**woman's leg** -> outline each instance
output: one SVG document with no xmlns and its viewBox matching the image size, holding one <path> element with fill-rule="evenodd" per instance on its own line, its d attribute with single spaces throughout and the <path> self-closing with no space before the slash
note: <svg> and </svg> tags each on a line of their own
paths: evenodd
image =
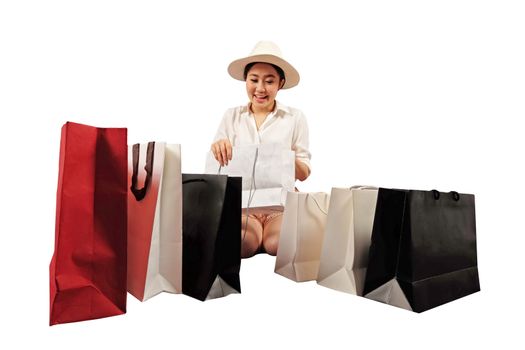
<svg viewBox="0 0 525 350">
<path fill-rule="evenodd" d="M 263 230 L 263 226 L 257 217 L 253 215 L 245 216 L 247 215 L 242 215 L 241 238 L 241 258 L 248 258 L 256 254 L 260 247 L 262 243 Z"/>
<path fill-rule="evenodd" d="M 282 219 L 282 212 L 268 214 L 264 224 L 262 236 L 262 243 L 265 251 L 269 254 L 275 256 L 277 252 L 279 241 Z"/>
</svg>

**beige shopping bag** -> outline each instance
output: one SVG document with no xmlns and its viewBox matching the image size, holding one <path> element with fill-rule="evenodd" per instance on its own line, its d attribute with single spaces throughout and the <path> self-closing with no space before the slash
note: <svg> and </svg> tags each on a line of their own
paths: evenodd
<svg viewBox="0 0 525 350">
<path fill-rule="evenodd" d="M 329 202 L 329 195 L 325 193 L 311 193 L 289 192 L 287 194 L 276 260 L 275 272 L 297 282 L 315 280 L 317 276 L 326 219 Z"/>
<path fill-rule="evenodd" d="M 372 187 L 357 186 L 350 188 L 333 188 L 331 192 L 329 209 L 317 280 L 318 284 L 337 290 L 362 296 L 368 261 L 368 253 L 371 242 L 371 236 L 378 190 Z"/>
</svg>

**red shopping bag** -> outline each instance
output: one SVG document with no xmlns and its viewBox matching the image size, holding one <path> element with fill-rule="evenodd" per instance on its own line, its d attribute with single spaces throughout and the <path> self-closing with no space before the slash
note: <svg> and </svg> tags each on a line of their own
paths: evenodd
<svg viewBox="0 0 525 350">
<path fill-rule="evenodd" d="M 62 127 L 60 153 L 54 253 L 50 265 L 50 325 L 93 319 L 122 314 L 126 312 L 127 197 L 127 130 L 123 128 L 99 128 L 68 122 Z"/>
</svg>

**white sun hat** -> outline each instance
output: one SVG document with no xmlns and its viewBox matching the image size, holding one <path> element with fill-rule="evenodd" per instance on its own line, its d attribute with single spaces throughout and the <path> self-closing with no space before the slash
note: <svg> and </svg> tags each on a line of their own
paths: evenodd
<svg viewBox="0 0 525 350">
<path fill-rule="evenodd" d="M 248 64 L 257 62 L 264 63 L 269 63 L 279 67 L 283 70 L 285 77 L 285 85 L 281 88 L 285 89 L 293 87 L 299 83 L 300 77 L 298 72 L 292 65 L 282 58 L 282 53 L 278 46 L 274 43 L 270 41 L 260 41 L 255 46 L 249 56 L 235 60 L 228 65 L 228 73 L 235 79 L 244 81 L 244 69 Z"/>
</svg>

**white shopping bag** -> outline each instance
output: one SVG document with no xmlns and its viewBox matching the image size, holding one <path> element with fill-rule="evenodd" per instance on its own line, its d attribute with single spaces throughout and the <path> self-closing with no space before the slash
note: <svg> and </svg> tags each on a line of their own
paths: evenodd
<svg viewBox="0 0 525 350">
<path fill-rule="evenodd" d="M 210 174 L 225 174 L 231 176 L 242 176 L 242 209 L 250 208 L 251 213 L 252 209 L 277 210 L 282 211 L 286 198 L 286 192 L 294 190 L 295 180 L 295 152 L 287 148 L 280 144 L 270 143 L 268 144 L 262 144 L 239 146 L 233 147 L 232 153 L 232 157 L 227 166 L 221 167 L 214 157 L 212 152 L 209 152 L 207 157 L 205 173 Z"/>
<path fill-rule="evenodd" d="M 181 157 L 180 145 L 161 142 L 151 142 L 147 144 L 138 144 L 130 147 L 128 155 L 128 267 L 127 279 L 128 291 L 138 299 L 143 301 L 163 291 L 174 293 L 182 293 L 182 190 Z"/>
<path fill-rule="evenodd" d="M 318 270 L 330 196 L 325 193 L 310 193 L 288 192 L 283 217 L 275 267 L 275 272 L 297 282 L 315 280 L 317 277 Z"/>
<path fill-rule="evenodd" d="M 337 290 L 362 296 L 368 262 L 368 255 L 371 239 L 378 189 L 373 187 L 356 186 L 352 188 L 333 188 L 331 192 L 329 209 L 317 280 L 318 284 Z"/>
</svg>

